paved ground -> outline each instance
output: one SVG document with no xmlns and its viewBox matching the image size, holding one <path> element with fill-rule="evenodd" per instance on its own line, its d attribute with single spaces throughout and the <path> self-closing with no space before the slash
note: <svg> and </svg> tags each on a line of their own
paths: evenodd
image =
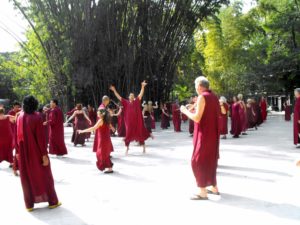
<svg viewBox="0 0 300 225">
<path fill-rule="evenodd" d="M 222 196 L 213 198 L 209 201 L 200 202 L 190 201 L 189 197 L 195 192 L 195 183 L 190 166 L 190 159 L 192 151 L 192 141 L 186 132 L 175 134 L 170 130 L 154 132 L 156 139 L 147 142 L 149 152 L 144 156 L 140 147 L 133 145 L 129 156 L 124 157 L 124 147 L 120 138 L 113 138 L 115 149 L 113 156 L 114 168 L 116 173 L 112 175 L 105 175 L 96 169 L 95 162 L 95 156 L 91 149 L 92 143 L 88 143 L 86 147 L 80 147 L 74 148 L 70 142 L 71 129 L 66 129 L 66 142 L 70 153 L 66 158 L 60 159 L 52 156 L 51 160 L 58 196 L 63 204 L 60 208 L 52 210 L 45 208 L 46 204 L 39 204 L 34 212 L 30 213 L 25 211 L 19 178 L 13 176 L 5 163 L 0 164 L 0 225 L 24 225 L 47 224 L 52 225 L 111 224 L 150 225 L 159 224 L 200 224 L 206 222 L 212 224 L 278 224 L 299 224 L 300 218 L 300 170 L 295 167 L 295 160 L 300 157 L 300 150 L 295 148 L 292 144 L 291 122 L 284 122 L 282 116 L 273 116 L 257 131 L 249 131 L 249 135 L 236 139 L 221 140 L 221 158 L 219 163 L 218 178 L 219 185 Z M 187 130 L 186 124 L 183 130 Z"/>
</svg>

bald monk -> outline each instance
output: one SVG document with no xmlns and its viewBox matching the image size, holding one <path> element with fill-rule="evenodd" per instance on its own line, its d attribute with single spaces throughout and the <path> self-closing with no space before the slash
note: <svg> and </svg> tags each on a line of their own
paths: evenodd
<svg viewBox="0 0 300 225">
<path fill-rule="evenodd" d="M 143 117 L 141 109 L 141 100 L 144 94 L 145 88 L 147 84 L 145 80 L 141 84 L 141 90 L 137 98 L 136 99 L 134 93 L 130 93 L 129 97 L 129 101 L 121 97 L 114 86 L 110 86 L 110 90 L 114 92 L 115 95 L 119 100 L 123 106 L 124 115 L 126 131 L 125 143 L 126 147 L 126 155 L 128 155 L 129 147 L 130 142 L 135 141 L 139 142 L 140 144 L 143 148 L 143 153 L 146 153 L 145 142 L 150 136 L 150 134 L 145 127 L 143 119 Z"/>
<path fill-rule="evenodd" d="M 195 122 L 193 144 L 194 142 L 194 149 L 192 157 L 192 167 L 199 191 L 191 200 L 208 200 L 208 194 L 212 194 L 219 195 L 219 191 L 217 187 L 216 173 L 219 156 L 219 145 L 220 131 L 219 127 L 220 107 L 218 99 L 215 94 L 210 91 L 208 81 L 205 77 L 201 76 L 195 80 L 195 87 L 198 94 L 196 109 L 195 113 L 190 112 L 187 107 L 181 106 L 180 110 L 192 120 Z M 211 186 L 210 191 L 206 188 Z"/>
<path fill-rule="evenodd" d="M 299 139 L 300 127 L 300 88 L 296 88 L 294 92 L 296 100 L 295 99 L 294 114 L 294 122 L 293 120 L 294 127 L 293 132 L 294 130 L 294 143 L 299 149 L 300 138 Z"/>
<path fill-rule="evenodd" d="M 44 122 L 45 127 L 48 123 L 49 125 L 49 153 L 54 155 L 61 156 L 68 154 L 65 144 L 64 139 L 64 128 L 63 126 L 64 122 L 64 118 L 63 114 L 61 110 L 58 106 L 58 100 L 54 99 L 50 100 L 50 104 L 51 112 L 50 110 L 48 121 Z"/>
</svg>

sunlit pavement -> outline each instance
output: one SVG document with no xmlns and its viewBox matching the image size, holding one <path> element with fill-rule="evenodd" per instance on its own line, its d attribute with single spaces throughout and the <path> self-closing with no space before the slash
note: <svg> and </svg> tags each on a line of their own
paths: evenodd
<svg viewBox="0 0 300 225">
<path fill-rule="evenodd" d="M 292 122 L 285 122 L 282 116 L 277 115 L 269 118 L 266 124 L 262 125 L 258 131 L 249 131 L 247 136 L 243 136 L 239 139 L 229 139 L 221 141 L 221 155 L 218 172 L 218 180 L 221 196 L 210 196 L 210 201 L 194 201 L 188 200 L 195 192 L 195 181 L 190 166 L 190 161 L 192 150 L 192 140 L 187 132 L 187 124 L 185 124 L 182 133 L 175 133 L 171 130 L 154 132 L 155 139 L 147 141 L 147 154 L 143 155 L 141 147 L 132 144 L 129 157 L 124 155 L 125 148 L 121 138 L 112 138 L 116 152 L 112 153 L 115 173 L 108 176 L 97 170 L 95 163 L 95 155 L 92 151 L 92 142 L 88 142 L 86 147 L 75 147 L 70 143 L 71 135 L 71 128 L 66 128 L 66 141 L 69 152 L 68 156 L 64 158 L 51 157 L 52 169 L 56 184 L 56 190 L 60 200 L 64 204 L 59 208 L 51 210 L 46 208 L 47 204 L 37 204 L 35 209 L 31 214 L 25 210 L 19 177 L 14 176 L 6 163 L 0 163 L 0 225 L 9 225 L 61 224 L 68 225 L 91 224 L 128 224 L 132 225 L 179 224 L 189 225 L 194 224 L 252 224 L 277 225 L 300 224 L 300 169 L 295 168 L 295 160 L 300 158 L 300 149 L 296 149 L 292 143 Z"/>
</svg>

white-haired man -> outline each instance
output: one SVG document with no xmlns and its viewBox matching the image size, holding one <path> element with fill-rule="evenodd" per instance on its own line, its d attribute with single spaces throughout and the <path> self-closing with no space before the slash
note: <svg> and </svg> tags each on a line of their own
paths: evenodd
<svg viewBox="0 0 300 225">
<path fill-rule="evenodd" d="M 201 76 L 195 80 L 195 88 L 199 96 L 197 100 L 196 111 L 195 113 L 191 113 L 185 106 L 181 106 L 181 112 L 185 114 L 195 122 L 194 135 L 194 149 L 192 157 L 192 168 L 200 192 L 190 199 L 194 200 L 208 200 L 207 194 L 213 194 L 220 195 L 217 186 L 216 174 L 219 155 L 219 139 L 220 135 L 219 128 L 220 107 L 218 99 L 215 94 L 210 91 L 208 81 L 205 77 Z M 213 187 L 209 191 L 207 187 Z"/>
</svg>

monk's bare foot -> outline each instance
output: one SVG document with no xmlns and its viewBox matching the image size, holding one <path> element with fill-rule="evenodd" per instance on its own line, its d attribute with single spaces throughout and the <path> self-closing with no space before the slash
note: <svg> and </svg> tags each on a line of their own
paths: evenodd
<svg viewBox="0 0 300 225">
<path fill-rule="evenodd" d="M 17 171 L 15 169 L 13 172 L 15 176 L 18 176 L 19 175 Z"/>
<path fill-rule="evenodd" d="M 297 160 L 296 166 L 299 167 L 300 167 L 300 159 L 298 162 Z"/>
<path fill-rule="evenodd" d="M 125 156 L 129 156 L 128 155 L 129 148 L 127 148 L 125 152 Z"/>
<path fill-rule="evenodd" d="M 153 134 L 152 133 L 150 136 L 153 140 L 154 138 Z"/>
</svg>

